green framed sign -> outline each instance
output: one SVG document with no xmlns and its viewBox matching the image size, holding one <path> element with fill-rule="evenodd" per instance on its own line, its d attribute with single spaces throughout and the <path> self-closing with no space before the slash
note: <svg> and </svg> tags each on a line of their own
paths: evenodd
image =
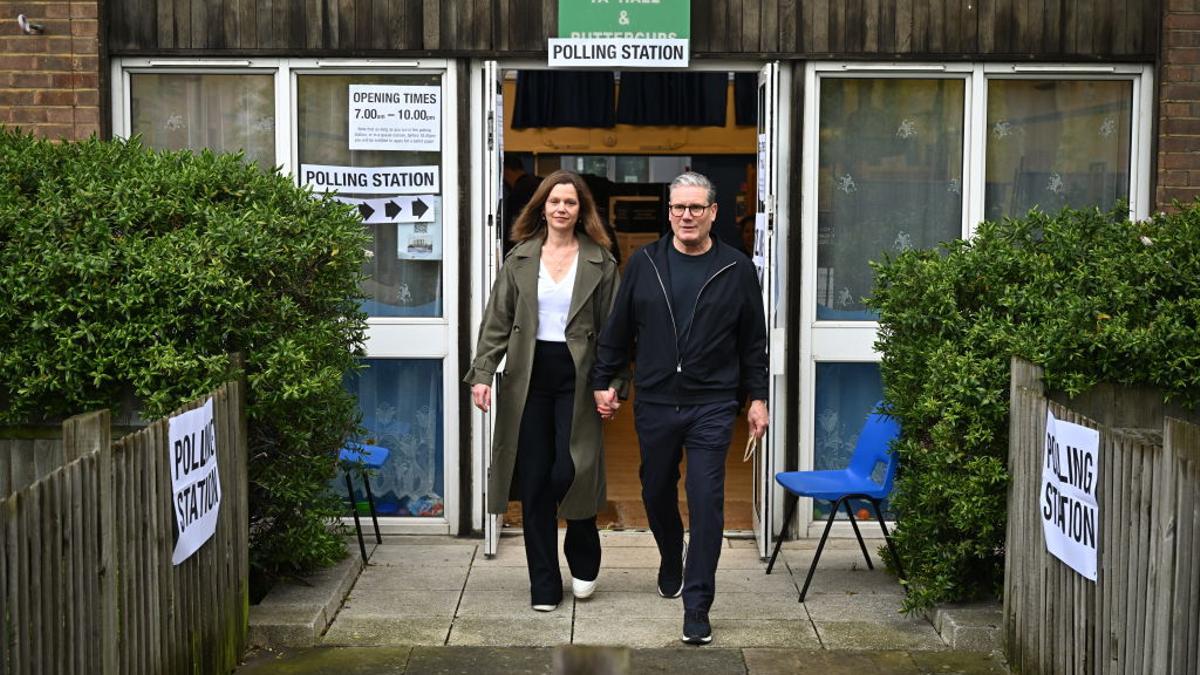
<svg viewBox="0 0 1200 675">
<path fill-rule="evenodd" d="M 563 38 L 633 38 L 650 39 L 661 38 L 686 39 L 690 37 L 690 10 L 691 0 L 558 0 L 558 37 Z"/>
</svg>

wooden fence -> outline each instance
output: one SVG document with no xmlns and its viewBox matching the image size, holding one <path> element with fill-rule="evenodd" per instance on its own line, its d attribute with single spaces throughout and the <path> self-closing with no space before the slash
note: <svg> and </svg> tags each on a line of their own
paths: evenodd
<svg viewBox="0 0 1200 675">
<path fill-rule="evenodd" d="M 172 566 L 174 516 L 167 450 L 168 419 L 162 419 L 113 443 L 107 410 L 79 416 L 64 421 L 60 455 L 65 463 L 0 501 L 0 673 L 17 675 L 51 673 L 94 674 L 229 673 L 244 649 L 248 623 L 248 594 L 246 434 L 243 385 L 234 380 L 212 392 L 222 502 L 214 536 L 181 565 Z M 207 397 L 184 407 L 181 412 L 202 406 Z M 0 451 L 18 447 L 12 442 Z"/>
<path fill-rule="evenodd" d="M 1158 391 L 1102 385 L 1074 399 L 1044 392 L 1041 369 L 1017 358 L 1012 361 L 1007 546 L 1004 606 L 1006 645 L 1011 666 L 1023 673 L 1200 673 L 1200 427 L 1195 414 L 1167 406 Z M 1060 419 L 1100 430 L 1097 496 L 1099 511 L 1096 583 L 1078 574 L 1047 552 L 1041 522 L 1041 479 L 1047 407 Z"/>
</svg>

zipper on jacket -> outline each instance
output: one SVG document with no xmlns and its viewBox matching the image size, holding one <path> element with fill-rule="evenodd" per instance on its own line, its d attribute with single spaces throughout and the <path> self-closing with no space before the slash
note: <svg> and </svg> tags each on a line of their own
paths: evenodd
<svg viewBox="0 0 1200 675">
<path fill-rule="evenodd" d="M 669 296 L 656 264 L 647 250 L 643 250 L 656 274 L 668 308 L 672 323 L 677 355 L 677 362 L 676 373 L 682 373 L 682 353 L 679 348 L 679 337 Z M 690 338 L 691 329 L 695 322 L 695 313 L 698 308 L 700 297 L 707 286 L 719 275 L 736 265 L 736 262 L 731 262 L 717 271 L 706 280 L 697 293 L 692 322 L 689 324 L 685 339 Z"/>
<path fill-rule="evenodd" d="M 643 253 L 645 254 L 654 270 L 664 296 L 664 299 L 668 307 L 669 314 L 671 319 L 677 356 L 677 367 L 676 372 L 681 374 L 681 361 L 682 357 L 678 345 L 679 337 L 676 323 L 674 317 L 670 297 L 666 290 L 660 273 L 650 253 L 644 248 Z"/>
</svg>

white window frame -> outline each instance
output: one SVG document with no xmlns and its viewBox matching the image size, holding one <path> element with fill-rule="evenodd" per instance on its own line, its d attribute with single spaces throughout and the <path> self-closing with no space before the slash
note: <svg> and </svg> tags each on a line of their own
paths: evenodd
<svg viewBox="0 0 1200 675">
<path fill-rule="evenodd" d="M 814 458 L 816 364 L 820 362 L 878 363 L 881 355 L 873 349 L 879 322 L 816 321 L 817 180 L 820 80 L 826 78 L 955 78 L 964 80 L 963 199 L 961 236 L 971 239 L 984 213 L 985 164 L 987 147 L 987 84 L 990 79 L 1121 80 L 1132 81 L 1129 184 L 1128 188 L 1130 218 L 1147 219 L 1151 205 L 1150 185 L 1154 82 L 1152 65 L 1126 64 L 998 63 L 809 62 L 805 67 L 801 171 L 801 287 L 795 291 L 801 293 L 799 400 L 799 470 L 813 469 Z M 819 537 L 825 522 L 812 520 L 812 506 L 798 509 L 797 527 L 801 536 Z M 842 537 L 854 537 L 848 522 L 839 520 L 830 535 Z M 863 529 L 864 536 L 881 536 L 870 528 Z"/>
<path fill-rule="evenodd" d="M 458 198 L 459 150 L 457 105 L 460 94 L 456 63 L 453 59 L 411 59 L 217 58 L 119 58 L 111 59 L 113 134 L 117 138 L 131 135 L 130 102 L 130 76 L 135 73 L 228 74 L 274 74 L 275 163 L 285 175 L 294 175 L 298 141 L 296 93 L 299 74 L 441 74 L 443 131 L 441 156 L 443 241 L 441 318 L 374 317 L 367 320 L 366 359 L 441 359 L 443 379 L 442 413 L 444 509 L 442 517 L 380 517 L 380 529 L 383 534 L 458 534 L 460 506 L 459 398 L 458 307 L 460 279 L 458 233 L 460 203 Z M 347 516 L 342 522 L 353 523 Z"/>
</svg>

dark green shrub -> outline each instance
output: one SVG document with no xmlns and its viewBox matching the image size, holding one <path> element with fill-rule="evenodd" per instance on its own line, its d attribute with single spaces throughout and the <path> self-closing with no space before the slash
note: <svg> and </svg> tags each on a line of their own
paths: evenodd
<svg viewBox="0 0 1200 675">
<path fill-rule="evenodd" d="M 1009 357 L 1017 354 L 1045 367 L 1047 385 L 1075 394 L 1098 382 L 1153 384 L 1188 407 L 1200 403 L 1200 211 L 1194 207 L 1143 222 L 1126 222 L 1117 212 L 1065 211 L 1053 217 L 1035 211 L 1021 219 L 981 224 L 973 241 L 947 243 L 939 250 L 909 251 L 876 266 L 877 286 L 870 304 L 881 313 L 880 349 L 885 393 L 904 429 L 898 445 L 902 463 L 892 506 L 901 514 L 895 538 L 912 588 L 905 607 L 915 610 L 935 603 L 998 595 L 1002 584 L 1006 518 Z"/>
<path fill-rule="evenodd" d="M 264 172 L 232 155 L 151 152 L 135 141 L 51 143 L 0 128 L 0 402 L 0 424 L 64 416 L 136 398 L 148 420 L 206 392 L 231 375 L 227 353 L 244 353 L 248 393 L 251 560 L 256 573 L 272 575 L 304 572 L 344 556 L 344 543 L 329 522 L 342 508 L 326 488 L 336 469 L 336 450 L 356 423 L 354 402 L 342 387 L 342 376 L 354 367 L 366 324 L 356 305 L 366 239 L 360 222 L 347 206 L 313 197 L 276 173 Z"/>
</svg>

